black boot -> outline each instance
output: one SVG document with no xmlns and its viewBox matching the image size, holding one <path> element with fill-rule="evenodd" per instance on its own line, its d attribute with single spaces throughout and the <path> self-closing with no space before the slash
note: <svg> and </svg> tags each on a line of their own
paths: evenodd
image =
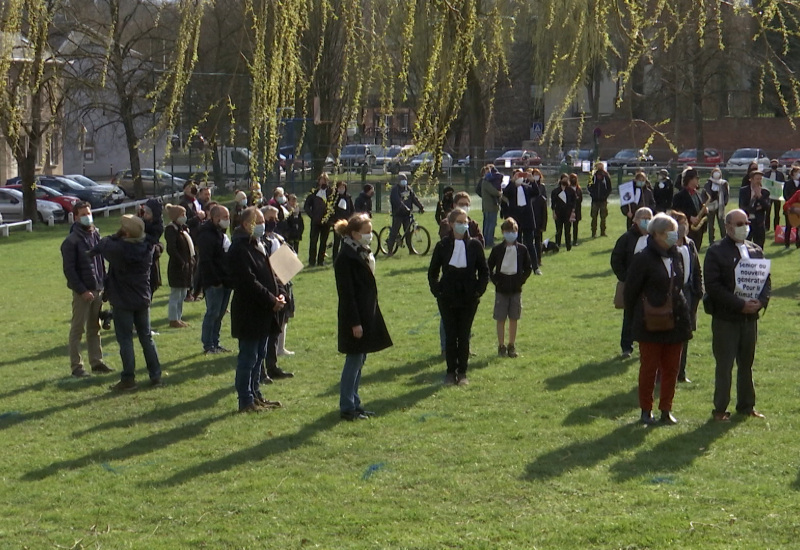
<svg viewBox="0 0 800 550">
<path fill-rule="evenodd" d="M 653 425 L 657 423 L 656 419 L 653 416 L 651 410 L 646 410 L 642 409 L 640 420 L 641 423 L 647 425 Z"/>
</svg>

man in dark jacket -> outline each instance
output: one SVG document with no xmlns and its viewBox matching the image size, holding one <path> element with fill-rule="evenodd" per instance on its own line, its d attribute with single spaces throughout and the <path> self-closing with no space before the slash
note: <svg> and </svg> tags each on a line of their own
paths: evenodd
<svg viewBox="0 0 800 550">
<path fill-rule="evenodd" d="M 538 253 L 535 243 L 535 236 L 536 224 L 533 206 L 535 199 L 541 194 L 538 182 L 531 182 L 532 175 L 519 171 L 512 176 L 511 180 L 502 192 L 507 202 L 508 217 L 513 217 L 518 224 L 520 240 L 530 254 L 533 271 L 538 275 L 542 275 L 539 265 Z"/>
<path fill-rule="evenodd" d="M 395 241 L 398 236 L 401 224 L 407 237 L 407 245 L 410 254 L 414 254 L 409 229 L 411 221 L 411 214 L 415 205 L 421 214 L 424 210 L 423 206 L 410 186 L 406 174 L 399 174 L 398 181 L 391 190 L 390 197 L 390 201 L 392 217 L 392 224 L 387 242 L 387 247 L 390 257 L 393 253 Z"/>
<path fill-rule="evenodd" d="M 102 297 L 105 275 L 105 269 L 102 257 L 97 256 L 91 257 L 87 254 L 100 240 L 99 234 L 93 223 L 91 207 L 88 202 L 78 202 L 73 209 L 75 220 L 70 233 L 61 245 L 63 268 L 68 287 L 72 292 L 72 316 L 69 337 L 69 351 L 72 375 L 78 378 L 90 376 L 83 366 L 80 347 L 83 334 L 86 330 L 89 361 L 93 372 L 100 373 L 113 372 L 102 360 L 99 314 L 102 306 Z"/>
<path fill-rule="evenodd" d="M 354 203 L 354 209 L 356 213 L 367 213 L 371 219 L 372 213 L 373 204 L 372 199 L 375 193 L 374 186 L 368 183 L 364 185 L 364 186 L 362 191 L 356 199 Z"/>
<path fill-rule="evenodd" d="M 319 178 L 317 186 L 311 190 L 304 203 L 304 211 L 309 217 L 311 226 L 310 231 L 309 256 L 309 267 L 323 266 L 330 228 L 329 221 L 333 213 L 334 204 L 333 203 L 334 191 L 330 186 L 327 174 L 323 173 Z"/>
<path fill-rule="evenodd" d="M 562 232 L 565 232 L 566 248 L 569 252 L 572 247 L 571 231 L 570 223 L 575 211 L 576 197 L 574 189 L 570 187 L 567 174 L 561 174 L 559 184 L 552 190 L 550 202 L 553 210 L 553 217 L 556 228 L 556 244 L 561 247 Z"/>
<path fill-rule="evenodd" d="M 654 186 L 653 193 L 655 204 L 656 212 L 665 212 L 672 207 L 673 193 L 673 184 L 669 176 L 669 172 L 665 169 L 661 169 L 658 173 L 658 183 Z"/>
<path fill-rule="evenodd" d="M 750 239 L 759 247 L 763 248 L 766 240 L 766 228 L 770 205 L 770 193 L 761 186 L 763 175 L 764 174 L 757 170 L 750 173 L 750 183 L 740 189 L 739 200 L 739 208 L 746 212 L 749 218 L 750 224 Z"/>
<path fill-rule="evenodd" d="M 604 167 L 603 163 L 599 162 L 595 164 L 595 171 L 588 186 L 588 190 L 591 198 L 591 224 L 592 238 L 596 237 L 597 227 L 598 213 L 600 217 L 600 224 L 601 236 L 606 237 L 606 220 L 608 213 L 608 198 L 612 190 L 612 186 L 610 176 Z"/>
<path fill-rule="evenodd" d="M 184 185 L 184 194 L 179 201 L 179 205 L 184 207 L 186 211 L 187 220 L 186 224 L 189 228 L 193 238 L 194 238 L 199 227 L 206 217 L 206 213 L 197 197 L 198 191 L 197 185 L 192 181 L 187 181 Z"/>
<path fill-rule="evenodd" d="M 150 310 L 151 296 L 149 280 L 153 254 L 153 245 L 145 239 L 145 224 L 141 218 L 131 215 L 121 216 L 121 228 L 114 236 L 103 238 L 91 251 L 91 255 L 102 255 L 109 263 L 109 275 L 106 293 L 113 310 L 115 334 L 118 342 L 122 364 L 121 381 L 109 389 L 116 391 L 132 391 L 136 389 L 135 374 L 135 357 L 133 345 L 133 330 L 135 326 L 144 355 L 152 386 L 161 386 L 161 366 L 151 331 L 150 320 Z"/>
<path fill-rule="evenodd" d="M 618 287 L 622 289 L 627 277 L 629 268 L 632 262 L 634 255 L 645 248 L 648 234 L 647 227 L 650 220 L 654 216 L 649 208 L 645 207 L 635 211 L 632 225 L 617 241 L 611 255 L 610 263 L 613 271 L 618 280 Z M 623 307 L 624 312 L 620 338 L 621 356 L 625 360 L 633 354 L 633 337 L 632 332 L 633 310 Z"/>
<path fill-rule="evenodd" d="M 767 309 L 771 291 L 771 281 L 768 277 L 757 298 L 747 298 L 737 291 L 736 270 L 738 263 L 752 259 L 763 259 L 763 249 L 746 239 L 749 221 L 746 211 L 737 209 L 728 213 L 725 220 L 726 237 L 710 246 L 706 254 L 704 265 L 705 286 L 707 295 L 704 301 L 706 312 L 712 314 L 712 347 L 716 363 L 713 419 L 724 422 L 730 418 L 730 413 L 726 410 L 730 400 L 731 377 L 734 360 L 737 365 L 737 413 L 763 419 L 764 415 L 755 410 L 755 393 L 752 377 L 752 366 L 754 361 L 759 311 Z"/>
<path fill-rule="evenodd" d="M 231 290 L 226 287 L 227 279 L 227 273 L 225 261 L 225 233 L 229 226 L 230 216 L 228 209 L 220 204 L 212 208 L 210 222 L 203 224 L 198 232 L 195 243 L 198 259 L 198 283 L 205 295 L 206 311 L 203 321 L 201 338 L 205 354 L 225 352 L 230 351 L 221 346 L 219 341 L 222 321 L 229 302 Z"/>
</svg>

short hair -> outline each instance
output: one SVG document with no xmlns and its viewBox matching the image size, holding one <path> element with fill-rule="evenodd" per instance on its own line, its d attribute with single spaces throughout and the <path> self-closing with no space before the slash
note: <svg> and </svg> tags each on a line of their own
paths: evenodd
<svg viewBox="0 0 800 550">
<path fill-rule="evenodd" d="M 240 220 L 240 225 L 243 226 L 248 223 L 250 223 L 256 218 L 256 214 L 261 211 L 255 206 L 251 206 L 246 208 L 241 212 L 239 220 Z M 213 212 L 212 215 L 213 218 Z"/>
<path fill-rule="evenodd" d="M 261 212 L 264 214 L 265 218 L 268 213 L 273 213 L 277 216 L 279 214 L 279 210 L 275 207 L 270 205 L 268 205 L 261 208 Z"/>
<path fill-rule="evenodd" d="M 212 219 L 215 218 L 221 217 L 224 211 L 228 211 L 226 207 L 222 205 L 216 204 L 210 210 L 210 215 Z M 245 211 L 247 210 L 246 208 Z"/>
<path fill-rule="evenodd" d="M 339 186 L 344 186 L 345 190 L 347 190 L 347 186 L 348 187 L 346 182 L 339 180 L 341 181 L 337 181 L 336 184 L 337 190 Z"/>
<path fill-rule="evenodd" d="M 334 231 L 341 237 L 347 236 L 356 231 L 360 231 L 362 227 L 372 221 L 367 213 L 358 213 L 345 220 L 343 219 L 336 222 L 334 226 Z"/>
<path fill-rule="evenodd" d="M 518 225 L 515 219 L 511 217 L 507 217 L 501 226 L 501 231 L 518 231 Z"/>
<path fill-rule="evenodd" d="M 726 225 L 731 223 L 732 218 L 735 213 L 740 213 L 747 217 L 747 213 L 744 210 L 740 209 L 733 209 L 726 214 L 725 219 L 725 223 Z"/>
<path fill-rule="evenodd" d="M 363 189 L 364 192 L 368 193 L 374 189 L 373 185 L 369 183 L 365 183 L 362 189 Z"/>
<path fill-rule="evenodd" d="M 273 197 L 276 197 L 282 194 L 285 194 L 284 188 L 280 186 L 276 186 L 273 192 Z"/>
<path fill-rule="evenodd" d="M 652 218 L 652 210 L 648 207 L 642 207 L 638 209 L 637 209 L 634 215 L 634 219 L 640 219 L 646 214 L 650 215 Z"/>
<path fill-rule="evenodd" d="M 455 222 L 458 217 L 463 214 L 463 215 L 467 216 L 466 211 L 459 207 L 455 207 L 449 213 L 447 217 L 448 223 L 452 226 Z"/>
<path fill-rule="evenodd" d="M 457 193 L 456 193 L 453 198 L 454 203 L 456 203 L 461 199 L 467 199 L 470 203 L 471 205 L 471 198 L 470 196 L 467 192 L 461 191 Z"/>
<path fill-rule="evenodd" d="M 688 219 L 686 215 L 680 211 L 671 209 L 666 212 L 670 216 L 679 224 L 688 223 Z"/>
<path fill-rule="evenodd" d="M 292 194 L 294 193 L 287 195 L 287 201 L 289 201 L 296 200 L 297 198 L 296 194 Z"/>
<path fill-rule="evenodd" d="M 78 201 L 73 207 L 73 214 L 77 216 L 80 212 L 82 210 L 88 208 L 91 210 L 91 204 L 87 201 Z"/>
<path fill-rule="evenodd" d="M 657 213 L 650 221 L 647 228 L 650 235 L 667 231 L 677 231 L 678 227 L 678 223 L 676 220 L 664 213 Z"/>
</svg>

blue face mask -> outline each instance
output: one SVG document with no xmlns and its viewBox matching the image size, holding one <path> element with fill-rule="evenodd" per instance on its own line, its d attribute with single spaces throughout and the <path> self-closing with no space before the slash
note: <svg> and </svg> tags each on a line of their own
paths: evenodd
<svg viewBox="0 0 800 550">
<path fill-rule="evenodd" d="M 517 240 L 518 234 L 517 232 L 504 232 L 503 234 L 504 240 L 508 243 L 513 243 Z"/>
<path fill-rule="evenodd" d="M 467 232 L 468 228 L 468 223 L 455 223 L 453 228 L 456 235 L 458 236 L 462 236 Z"/>
<path fill-rule="evenodd" d="M 253 236 L 259 239 L 264 236 L 265 232 L 265 224 L 256 224 L 253 229 Z"/>
<path fill-rule="evenodd" d="M 643 233 L 646 233 L 649 225 L 650 220 L 648 219 L 643 219 L 639 220 L 638 225 L 640 229 Z"/>
<path fill-rule="evenodd" d="M 677 230 L 673 231 L 668 231 L 666 235 L 666 241 L 667 245 L 671 247 L 675 245 L 678 241 L 679 235 Z"/>
<path fill-rule="evenodd" d="M 90 227 L 93 223 L 93 216 L 91 215 L 85 215 L 80 217 L 80 224 L 85 227 Z"/>
</svg>

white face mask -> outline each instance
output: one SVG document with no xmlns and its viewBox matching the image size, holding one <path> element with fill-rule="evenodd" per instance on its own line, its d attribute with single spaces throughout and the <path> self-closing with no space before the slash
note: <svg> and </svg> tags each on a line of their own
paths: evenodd
<svg viewBox="0 0 800 550">
<path fill-rule="evenodd" d="M 464 206 L 459 206 L 457 207 L 463 210 L 467 213 L 469 213 L 470 209 L 470 206 L 468 205 Z"/>
<path fill-rule="evenodd" d="M 721 173 L 717 172 L 713 172 L 711 178 L 712 180 L 717 181 L 721 178 Z"/>
<path fill-rule="evenodd" d="M 229 218 L 225 220 L 220 220 L 219 225 L 220 228 L 225 229 L 225 230 L 229 228 L 230 222 Z"/>
<path fill-rule="evenodd" d="M 279 204 L 283 205 L 284 204 L 287 202 L 285 195 L 280 195 L 276 200 Z"/>
<path fill-rule="evenodd" d="M 521 177 L 517 178 L 516 177 L 515 183 L 520 185 L 524 183 L 525 179 Z"/>
<path fill-rule="evenodd" d="M 748 225 L 740 226 L 734 228 L 734 233 L 733 237 L 735 241 L 739 242 L 743 242 L 747 238 L 748 234 L 749 236 L 750 228 Z"/>
<path fill-rule="evenodd" d="M 366 246 L 370 246 L 371 243 L 373 238 L 373 234 L 371 231 L 370 233 L 360 234 L 360 240 L 359 238 L 360 243 Z"/>
<path fill-rule="evenodd" d="M 346 191 L 347 190 L 343 187 L 339 187 L 337 190 L 338 192 L 338 194 L 343 195 Z"/>
<path fill-rule="evenodd" d="M 181 226 L 186 224 L 187 220 L 187 218 L 184 214 L 183 216 L 179 216 L 176 220 L 176 223 Z"/>
<path fill-rule="evenodd" d="M 536 175 L 533 176 L 533 181 L 537 182 L 540 181 L 540 176 Z"/>
</svg>

